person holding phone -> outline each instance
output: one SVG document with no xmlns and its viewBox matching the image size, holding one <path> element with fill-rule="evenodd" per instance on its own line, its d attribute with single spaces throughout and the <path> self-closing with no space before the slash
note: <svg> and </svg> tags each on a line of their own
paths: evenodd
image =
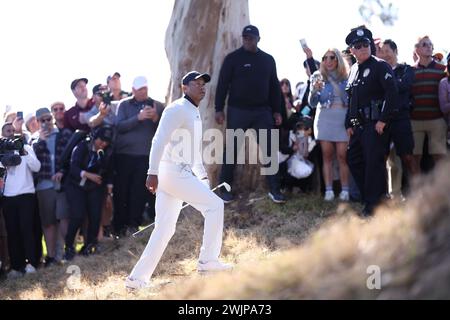
<svg viewBox="0 0 450 320">
<path fill-rule="evenodd" d="M 338 49 L 333 48 L 326 51 L 323 56 L 319 71 L 316 71 L 311 77 L 311 86 L 309 99 L 309 103 L 313 108 L 317 108 L 314 120 L 314 131 L 316 139 L 320 142 L 322 152 L 323 162 L 322 169 L 325 182 L 325 192 L 324 201 L 332 201 L 335 197 L 333 189 L 333 160 L 336 156 L 339 164 L 339 172 L 341 185 L 340 200 L 345 201 L 349 201 L 349 183 L 348 179 L 349 171 L 346 161 L 346 155 L 348 144 L 348 138 L 345 126 L 345 120 L 348 104 L 348 97 L 345 89 L 347 84 L 348 72 L 348 66 Z"/>
<path fill-rule="evenodd" d="M 61 188 L 61 183 L 65 173 L 64 169 L 60 164 L 60 156 L 73 133 L 68 129 L 59 129 L 54 126 L 53 116 L 48 108 L 41 108 L 36 111 L 36 117 L 40 124 L 39 137 L 31 143 L 37 158 L 41 163 L 41 168 L 36 174 L 36 192 L 38 200 L 39 213 L 47 249 L 47 256 L 45 259 L 45 265 L 48 266 L 53 264 L 63 258 L 57 256 L 57 239 L 60 243 L 64 243 L 64 238 L 66 234 L 68 225 L 69 211 L 65 192 Z"/>
<path fill-rule="evenodd" d="M 148 158 L 152 144 L 151 140 L 155 133 L 164 107 L 162 103 L 151 98 L 148 94 L 148 83 L 146 77 L 139 76 L 134 79 L 132 87 L 133 96 L 122 100 L 118 107 L 114 161 L 115 171 L 114 210 L 113 225 L 116 236 L 123 236 L 137 231 L 142 222 L 145 205 L 147 201 L 151 210 L 150 215 L 154 216 L 154 195 L 148 193 L 145 187 L 145 183 L 148 167 Z"/>
</svg>

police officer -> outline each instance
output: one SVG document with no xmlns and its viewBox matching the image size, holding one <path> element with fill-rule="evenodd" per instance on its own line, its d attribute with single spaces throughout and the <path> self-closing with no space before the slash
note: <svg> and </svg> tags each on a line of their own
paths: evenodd
<svg viewBox="0 0 450 320">
<path fill-rule="evenodd" d="M 357 28 L 352 30 L 345 39 L 357 61 L 351 68 L 347 89 L 349 96 L 349 108 L 347 113 L 346 124 L 347 131 L 350 137 L 347 159 L 350 170 L 360 190 L 364 204 L 363 215 L 367 216 L 372 214 L 374 208 L 386 194 L 386 173 L 385 156 L 388 138 L 387 131 L 387 126 L 396 106 L 397 92 L 397 86 L 391 67 L 384 61 L 373 56 L 371 51 L 372 33 L 367 28 Z"/>
</svg>

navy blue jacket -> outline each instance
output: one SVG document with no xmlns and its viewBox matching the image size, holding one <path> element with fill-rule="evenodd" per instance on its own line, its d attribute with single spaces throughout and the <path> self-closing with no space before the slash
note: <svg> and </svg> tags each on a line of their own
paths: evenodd
<svg viewBox="0 0 450 320">
<path fill-rule="evenodd" d="M 398 114 L 395 115 L 395 119 L 409 118 L 410 110 L 412 102 L 412 97 L 411 90 L 415 75 L 412 67 L 406 64 L 399 64 L 393 71 L 397 81 L 398 93 Z"/>
<path fill-rule="evenodd" d="M 72 153 L 69 174 L 69 180 L 72 184 L 79 185 L 81 178 L 81 171 L 91 172 L 102 176 L 102 186 L 113 183 L 112 150 L 110 146 L 104 151 L 104 156 L 99 158 L 97 153 L 93 150 L 91 141 L 88 138 L 78 143 Z M 87 180 L 85 186 L 85 190 L 93 189 L 100 186 L 95 184 L 89 180 Z"/>
</svg>

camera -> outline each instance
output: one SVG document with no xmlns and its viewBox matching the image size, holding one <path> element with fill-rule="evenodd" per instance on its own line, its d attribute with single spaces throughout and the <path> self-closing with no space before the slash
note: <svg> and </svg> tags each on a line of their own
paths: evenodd
<svg viewBox="0 0 450 320">
<path fill-rule="evenodd" d="M 15 135 L 11 138 L 0 138 L 0 162 L 4 167 L 13 166 L 18 166 L 21 162 L 21 155 L 23 154 L 23 150 L 25 143 L 24 138 L 20 135 Z"/>
<path fill-rule="evenodd" d="M 102 91 L 101 94 L 102 100 L 105 105 L 110 105 L 113 100 L 113 94 L 108 90 L 104 91 Z"/>
</svg>

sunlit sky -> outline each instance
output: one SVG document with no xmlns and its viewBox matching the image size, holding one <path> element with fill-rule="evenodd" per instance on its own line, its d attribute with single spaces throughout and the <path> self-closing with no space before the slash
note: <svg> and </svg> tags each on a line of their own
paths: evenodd
<svg viewBox="0 0 450 320">
<path fill-rule="evenodd" d="M 70 89 L 70 83 L 74 78 L 87 77 L 89 91 L 96 83 L 105 83 L 107 75 L 117 71 L 121 72 L 123 89 L 130 90 L 134 76 L 143 75 L 149 79 L 149 95 L 163 102 L 171 75 L 164 48 L 164 40 L 174 1 L 170 0 L 79 0 L 75 1 L 39 0 L 0 1 L 0 29 L 1 41 L 0 62 L 0 108 L 10 105 L 17 111 L 31 112 L 39 107 L 48 106 L 54 101 L 62 100 L 68 109 L 76 102 Z M 293 84 L 306 78 L 301 63 L 305 57 L 299 43 L 299 38 L 305 38 L 315 54 L 316 59 L 320 58 L 328 47 L 344 49 L 346 36 L 351 28 L 364 23 L 357 10 L 364 0 L 324 1 L 272 0 L 249 0 L 250 21 L 260 29 L 261 39 L 259 45 L 261 49 L 273 55 L 277 63 L 279 79 L 287 77 Z M 411 63 L 414 42 L 419 35 L 430 34 L 436 50 L 441 52 L 450 47 L 445 26 L 450 6 L 450 1 L 430 1 L 431 8 L 440 8 L 429 15 L 415 2 L 403 0 L 393 0 L 394 5 L 398 8 L 398 19 L 394 27 L 386 27 L 374 20 L 370 27 L 376 37 L 391 38 L 398 43 L 401 60 Z"/>
</svg>

